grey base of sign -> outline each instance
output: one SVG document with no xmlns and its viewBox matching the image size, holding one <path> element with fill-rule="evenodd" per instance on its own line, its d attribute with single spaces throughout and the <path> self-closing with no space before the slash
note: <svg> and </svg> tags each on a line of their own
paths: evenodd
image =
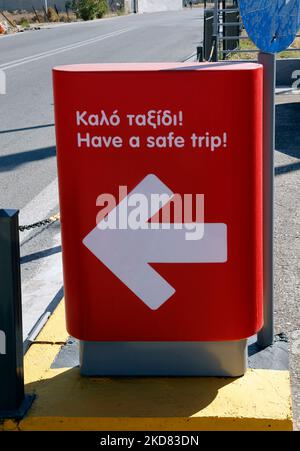
<svg viewBox="0 0 300 451">
<path fill-rule="evenodd" d="M 237 377 L 243 375 L 247 369 L 247 340 L 219 342 L 93 342 L 79 341 L 80 355 L 80 371 L 83 376 L 206 376 Z"/>
</svg>

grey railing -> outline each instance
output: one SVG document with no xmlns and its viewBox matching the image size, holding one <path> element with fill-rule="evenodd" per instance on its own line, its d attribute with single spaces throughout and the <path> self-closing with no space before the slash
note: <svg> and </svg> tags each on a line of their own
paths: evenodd
<svg viewBox="0 0 300 451">
<path fill-rule="evenodd" d="M 211 61 L 226 60 L 230 54 L 247 54 L 252 53 L 258 55 L 259 49 L 249 49 L 241 48 L 241 42 L 244 40 L 249 40 L 250 37 L 241 35 L 243 28 L 243 24 L 239 12 L 237 0 L 214 0 L 213 6 L 210 2 L 210 7 L 204 9 L 204 27 L 203 48 L 200 52 L 198 49 L 199 60 Z M 284 51 L 292 53 L 300 50 L 300 47 L 290 47 Z M 208 6 L 205 1 L 204 5 Z M 295 37 L 299 38 L 300 34 Z"/>
</svg>

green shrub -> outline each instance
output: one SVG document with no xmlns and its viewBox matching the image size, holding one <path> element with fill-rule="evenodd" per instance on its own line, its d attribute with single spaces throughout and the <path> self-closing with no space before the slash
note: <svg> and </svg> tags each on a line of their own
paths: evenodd
<svg viewBox="0 0 300 451">
<path fill-rule="evenodd" d="M 99 5 L 97 14 L 97 18 L 101 18 L 107 13 L 109 8 L 108 7 L 107 0 L 98 0 Z"/>
<path fill-rule="evenodd" d="M 29 28 L 30 26 L 30 24 L 27 18 L 22 17 L 19 21 L 19 25 L 23 28 Z"/>
<path fill-rule="evenodd" d="M 91 20 L 97 18 L 101 18 L 108 10 L 107 0 L 78 0 L 78 12 L 80 17 L 84 20 Z"/>
</svg>

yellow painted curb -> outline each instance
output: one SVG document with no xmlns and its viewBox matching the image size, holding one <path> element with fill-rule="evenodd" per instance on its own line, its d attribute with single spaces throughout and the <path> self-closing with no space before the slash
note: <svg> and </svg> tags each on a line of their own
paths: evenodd
<svg viewBox="0 0 300 451">
<path fill-rule="evenodd" d="M 36 339 L 36 342 L 55 343 L 64 343 L 67 339 L 69 335 L 66 330 L 65 319 L 65 313 L 64 302 L 60 302 L 60 303 L 57 307 L 47 323 L 45 325 Z"/>
<path fill-rule="evenodd" d="M 257 370 L 250 370 L 241 378 L 212 378 L 207 377 L 171 378 L 162 377 L 152 378 L 87 378 L 80 376 L 78 368 L 51 369 L 51 364 L 61 347 L 60 343 L 66 340 L 68 335 L 65 326 L 63 303 L 58 308 L 25 356 L 26 393 L 35 393 L 37 397 L 28 415 L 18 424 L 8 421 L 1 426 L 5 430 L 119 430 L 170 430 L 292 430 L 292 419 L 289 371 Z"/>
</svg>

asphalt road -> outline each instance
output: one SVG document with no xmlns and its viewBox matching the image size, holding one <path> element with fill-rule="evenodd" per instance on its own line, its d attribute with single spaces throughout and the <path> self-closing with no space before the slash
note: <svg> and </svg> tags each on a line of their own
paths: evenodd
<svg viewBox="0 0 300 451">
<path fill-rule="evenodd" d="M 20 224 L 30 224 L 58 212 L 58 203 L 51 70 L 54 66 L 65 64 L 105 62 L 143 62 L 184 61 L 189 59 L 202 39 L 202 9 L 175 12 L 125 16 L 82 23 L 48 26 L 43 29 L 0 38 L 0 69 L 4 70 L 7 78 L 7 94 L 0 96 L 0 204 L 2 208 L 20 208 Z M 62 281 L 60 235 L 59 222 L 47 228 L 21 233 L 21 238 L 24 339 L 40 317 L 43 322 L 62 295 Z"/>
</svg>

